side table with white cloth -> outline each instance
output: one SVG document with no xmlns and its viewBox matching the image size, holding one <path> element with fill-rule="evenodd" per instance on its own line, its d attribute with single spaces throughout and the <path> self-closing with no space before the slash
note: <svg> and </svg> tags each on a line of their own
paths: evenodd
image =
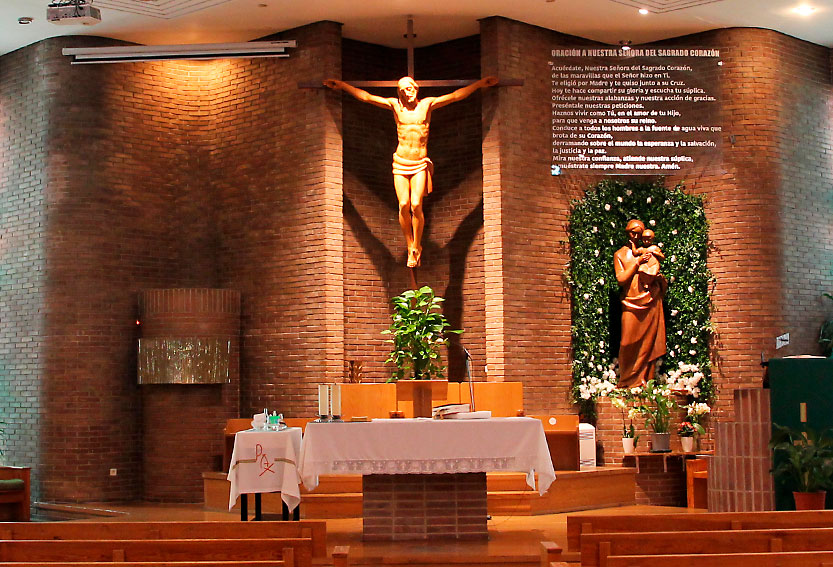
<svg viewBox="0 0 833 567">
<path fill-rule="evenodd" d="M 300 500 L 299 476 L 297 466 L 297 458 L 301 451 L 302 428 L 287 428 L 279 431 L 259 430 L 249 430 L 236 433 L 228 476 L 230 486 L 229 509 L 233 508 L 239 495 L 241 499 L 241 519 L 245 521 L 248 517 L 248 509 L 247 494 L 255 494 L 255 520 L 261 520 L 260 494 L 271 492 L 280 492 L 283 505 L 284 519 L 288 519 L 291 511 L 295 519 L 299 518 L 298 507 Z"/>
<path fill-rule="evenodd" d="M 321 474 L 363 474 L 363 539 L 480 539 L 488 537 L 486 526 L 486 472 L 501 471 L 524 472 L 530 487 L 534 489 L 537 472 L 539 493 L 544 494 L 556 479 L 541 420 L 522 417 L 467 420 L 382 419 L 361 423 L 309 423 L 305 431 L 300 463 L 300 476 L 306 488 L 313 491 Z"/>
</svg>

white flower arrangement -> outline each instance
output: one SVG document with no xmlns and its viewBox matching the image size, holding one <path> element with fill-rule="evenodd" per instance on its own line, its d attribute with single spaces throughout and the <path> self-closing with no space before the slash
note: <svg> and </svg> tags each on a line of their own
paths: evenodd
<svg viewBox="0 0 833 567">
<path fill-rule="evenodd" d="M 699 402 L 693 402 L 686 406 L 685 405 L 687 416 L 699 419 L 711 412 L 711 408 L 707 403 Z"/>
<path fill-rule="evenodd" d="M 704 375 L 698 364 L 688 364 L 680 362 L 677 368 L 669 372 L 666 376 L 666 383 L 671 390 L 680 391 L 696 397 L 700 394 L 700 389 L 699 385 Z"/>
</svg>

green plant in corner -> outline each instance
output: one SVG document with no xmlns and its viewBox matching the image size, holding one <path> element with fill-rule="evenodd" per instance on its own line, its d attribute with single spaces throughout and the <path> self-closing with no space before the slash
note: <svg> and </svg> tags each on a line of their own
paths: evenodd
<svg viewBox="0 0 833 567">
<path fill-rule="evenodd" d="M 386 362 L 393 362 L 397 367 L 389 381 L 396 381 L 402 379 L 416 379 L 420 380 L 443 379 L 445 366 L 441 362 L 441 347 L 449 345 L 445 334 L 450 333 L 461 334 L 463 330 L 449 330 L 450 325 L 441 312 L 443 298 L 436 296 L 430 286 L 424 286 L 416 290 L 408 290 L 392 299 L 393 309 L 391 326 L 382 334 L 390 334 L 393 348 Z"/>
<path fill-rule="evenodd" d="M 828 429 L 819 433 L 808 427 L 799 429 L 773 424 L 774 432 L 768 447 L 773 450 L 775 465 L 771 471 L 776 479 L 783 483 L 792 491 L 810 493 L 823 491 L 833 487 L 833 437 Z"/>
</svg>

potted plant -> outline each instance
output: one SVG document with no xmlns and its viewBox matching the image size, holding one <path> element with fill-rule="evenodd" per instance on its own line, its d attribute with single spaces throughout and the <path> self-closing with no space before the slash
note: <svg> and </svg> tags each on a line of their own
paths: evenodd
<svg viewBox="0 0 833 567">
<path fill-rule="evenodd" d="M 389 382 L 404 379 L 424 380 L 443 379 L 445 367 L 441 362 L 441 347 L 449 345 L 446 336 L 447 332 L 461 334 L 463 330 L 449 330 L 450 325 L 441 312 L 441 306 L 444 299 L 435 295 L 430 286 L 424 286 L 417 290 L 408 290 L 390 300 L 394 308 L 391 326 L 382 334 L 390 334 L 393 348 L 386 362 L 392 362 L 397 366 Z"/>
<path fill-rule="evenodd" d="M 796 510 L 823 509 L 827 490 L 833 486 L 833 439 L 829 429 L 819 433 L 806 426 L 800 429 L 773 424 L 774 432 L 768 447 L 773 450 L 774 466 L 771 471 L 776 479 L 787 487 L 793 490 Z"/>
<path fill-rule="evenodd" d="M 686 418 L 678 428 L 678 434 L 681 439 L 682 448 L 684 452 L 692 452 L 695 447 L 696 436 L 705 434 L 705 429 L 701 423 L 704 418 L 710 413 L 711 409 L 707 403 L 693 401 L 682 408 L 686 410 Z"/>
<path fill-rule="evenodd" d="M 622 439 L 623 451 L 626 455 L 634 453 L 639 437 L 633 424 L 633 419 L 639 412 L 633 407 L 629 407 L 629 402 L 631 399 L 631 390 L 619 389 L 611 392 L 610 396 L 612 405 L 620 410 L 622 414 Z M 626 424 L 626 417 L 628 421 Z"/>
<path fill-rule="evenodd" d="M 677 432 L 681 440 L 682 450 L 687 453 L 694 451 L 694 445 L 695 435 L 700 434 L 702 435 L 705 431 L 702 425 L 696 422 L 688 421 L 684 421 L 680 423 Z"/>
<path fill-rule="evenodd" d="M 651 379 L 635 394 L 638 398 L 638 410 L 645 417 L 646 427 L 652 431 L 651 438 L 651 452 L 670 452 L 670 434 L 671 412 L 677 405 L 667 384 Z"/>
<path fill-rule="evenodd" d="M 450 325 L 441 312 L 443 298 L 436 296 L 430 286 L 424 286 L 416 290 L 408 290 L 392 299 L 393 309 L 391 326 L 382 333 L 391 335 L 392 350 L 386 362 L 393 362 L 396 368 L 388 382 L 397 382 L 397 399 L 414 401 L 414 416 L 419 417 L 431 417 L 431 397 L 440 393 L 445 383 L 432 385 L 428 383 L 421 384 L 407 381 L 425 381 L 444 380 L 445 365 L 442 364 L 441 347 L 448 345 L 447 333 L 462 333 L 462 330 L 449 330 Z"/>
</svg>

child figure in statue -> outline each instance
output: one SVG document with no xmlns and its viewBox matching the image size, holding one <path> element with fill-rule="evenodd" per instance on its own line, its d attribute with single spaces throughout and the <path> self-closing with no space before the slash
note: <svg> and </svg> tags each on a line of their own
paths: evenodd
<svg viewBox="0 0 833 567">
<path fill-rule="evenodd" d="M 645 274 L 653 276 L 658 276 L 660 269 L 660 260 L 665 260 L 665 256 L 659 246 L 653 244 L 655 233 L 651 230 L 646 228 L 641 235 L 642 247 L 634 249 L 634 256 L 638 257 L 648 253 L 652 254 L 646 263 L 640 265 L 638 271 Z M 635 247 L 635 242 L 630 244 Z"/>
</svg>

